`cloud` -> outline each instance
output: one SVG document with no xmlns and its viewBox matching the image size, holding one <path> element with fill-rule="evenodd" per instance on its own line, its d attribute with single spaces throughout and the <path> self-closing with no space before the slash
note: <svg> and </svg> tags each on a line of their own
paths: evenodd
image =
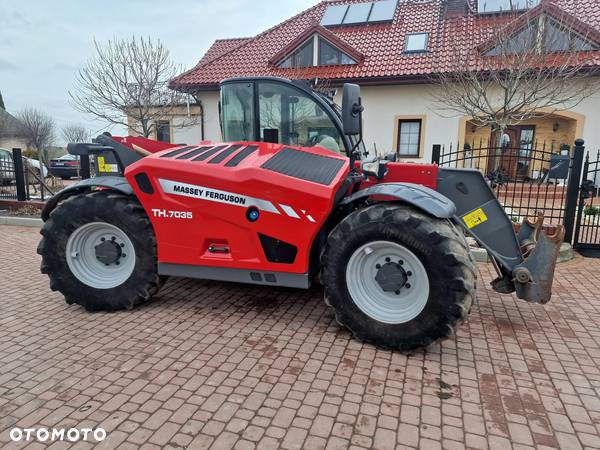
<svg viewBox="0 0 600 450">
<path fill-rule="evenodd" d="M 14 64 L 8 61 L 1 58 L 0 59 L 0 71 L 14 71 L 18 70 L 18 67 Z"/>
</svg>

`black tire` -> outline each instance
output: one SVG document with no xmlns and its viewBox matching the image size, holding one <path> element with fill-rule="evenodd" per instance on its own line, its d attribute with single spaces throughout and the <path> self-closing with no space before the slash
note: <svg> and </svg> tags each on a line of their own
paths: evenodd
<svg viewBox="0 0 600 450">
<path fill-rule="evenodd" d="M 79 304 L 89 311 L 113 311 L 132 308 L 148 300 L 158 291 L 165 280 L 157 274 L 157 259 L 156 240 L 151 223 L 144 210 L 135 198 L 111 191 L 96 191 L 70 197 L 63 202 L 53 211 L 41 230 L 42 239 L 38 247 L 38 253 L 42 256 L 41 271 L 49 276 L 51 290 L 62 292 L 68 304 Z M 134 247 L 136 255 L 135 267 L 128 279 L 119 286 L 108 289 L 98 289 L 85 284 L 73 275 L 66 260 L 65 252 L 70 235 L 78 228 L 92 222 L 106 222 L 119 228 L 127 235 Z"/>
<path fill-rule="evenodd" d="M 449 337 L 468 316 L 476 294 L 476 268 L 463 235 L 450 221 L 437 219 L 409 206 L 395 203 L 382 203 L 354 212 L 345 218 L 331 233 L 322 256 L 322 282 L 325 287 L 325 302 L 335 309 L 336 320 L 351 331 L 355 338 L 368 343 L 409 353 L 428 346 L 435 342 Z M 399 324 L 390 324 L 381 322 L 364 313 L 351 298 L 346 282 L 346 270 L 351 255 L 360 247 L 370 242 L 382 240 L 395 242 L 410 250 L 423 264 L 429 280 L 429 296 L 423 310 L 412 320 Z"/>
</svg>

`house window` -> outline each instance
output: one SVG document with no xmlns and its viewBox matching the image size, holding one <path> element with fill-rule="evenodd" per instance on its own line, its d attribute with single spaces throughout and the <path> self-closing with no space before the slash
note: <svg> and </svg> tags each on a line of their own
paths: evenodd
<svg viewBox="0 0 600 450">
<path fill-rule="evenodd" d="M 533 49 L 536 53 L 553 52 L 588 51 L 596 50 L 597 46 L 583 38 L 563 24 L 552 19 L 545 14 L 531 21 L 526 26 L 512 35 L 505 38 L 500 36 L 496 45 L 483 54 L 487 56 L 493 56 L 508 55 L 532 52 Z"/>
<path fill-rule="evenodd" d="M 397 128 L 398 132 L 397 139 L 397 151 L 400 157 L 420 157 L 422 123 L 422 119 L 399 119 Z"/>
<path fill-rule="evenodd" d="M 156 130 L 157 138 L 158 141 L 170 143 L 171 142 L 170 129 L 170 122 L 168 121 L 159 121 L 156 126 Z"/>
<path fill-rule="evenodd" d="M 350 57 L 338 49 L 327 42 L 326 40 L 319 38 L 319 57 L 318 66 L 338 65 L 355 64 L 357 63 Z"/>
<path fill-rule="evenodd" d="M 291 55 L 284 60 L 280 65 L 280 67 L 285 68 L 297 68 L 308 67 L 313 66 L 313 54 L 314 48 L 313 39 L 311 38 L 306 42 L 297 50 Z"/>
<path fill-rule="evenodd" d="M 356 64 L 354 59 L 331 44 L 316 34 L 309 39 L 299 48 L 283 60 L 278 66 L 282 68 L 299 68 L 317 66 L 341 65 Z"/>
<path fill-rule="evenodd" d="M 415 33 L 406 35 L 405 53 L 412 53 L 423 52 L 427 50 L 428 40 L 428 33 Z"/>
</svg>

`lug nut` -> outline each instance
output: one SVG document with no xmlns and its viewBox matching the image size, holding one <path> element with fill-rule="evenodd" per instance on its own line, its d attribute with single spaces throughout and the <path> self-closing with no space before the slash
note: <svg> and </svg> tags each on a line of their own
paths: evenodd
<svg viewBox="0 0 600 450">
<path fill-rule="evenodd" d="M 101 239 L 102 242 L 105 242 L 106 240 L 103 236 Z"/>
<path fill-rule="evenodd" d="M 376 264 L 376 269 L 380 269 L 381 267 L 381 265 L 380 264 Z"/>
<path fill-rule="evenodd" d="M 404 261 L 403 260 L 399 260 L 398 264 L 399 263 L 401 265 L 405 264 L 404 263 Z"/>
<path fill-rule="evenodd" d="M 118 261 L 116 261 L 116 265 L 120 265 L 120 262 Z"/>
<path fill-rule="evenodd" d="M 411 287 L 412 286 L 408 283 L 406 283 L 405 286 L 407 289 L 410 289 Z"/>
<path fill-rule="evenodd" d="M 396 295 L 400 295 L 400 290 L 396 290 L 395 293 Z"/>
<path fill-rule="evenodd" d="M 406 272 L 407 276 L 412 276 L 412 272 L 410 271 L 408 271 Z"/>
<path fill-rule="evenodd" d="M 116 238 L 114 235 L 112 238 L 111 236 L 111 241 L 115 241 L 116 239 Z"/>
<path fill-rule="evenodd" d="M 123 253 L 121 256 L 121 257 L 125 258 L 126 256 L 127 255 Z"/>
<path fill-rule="evenodd" d="M 386 260 L 386 262 L 390 262 L 391 260 L 392 259 L 388 257 L 384 260 Z"/>
<path fill-rule="evenodd" d="M 126 246 L 124 245 L 126 244 L 122 243 L 119 245 L 123 248 Z"/>
</svg>

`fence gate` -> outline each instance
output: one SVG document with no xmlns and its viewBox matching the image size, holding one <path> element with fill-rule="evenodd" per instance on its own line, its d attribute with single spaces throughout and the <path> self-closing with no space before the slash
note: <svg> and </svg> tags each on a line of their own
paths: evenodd
<svg viewBox="0 0 600 450">
<path fill-rule="evenodd" d="M 574 247 L 584 253 L 588 252 L 592 254 L 597 252 L 600 253 L 600 200 L 599 196 L 600 190 L 598 186 L 600 183 L 600 151 L 590 160 L 589 152 L 586 156 L 583 171 L 582 182 L 579 194 L 579 199 L 574 240 Z"/>
</svg>

